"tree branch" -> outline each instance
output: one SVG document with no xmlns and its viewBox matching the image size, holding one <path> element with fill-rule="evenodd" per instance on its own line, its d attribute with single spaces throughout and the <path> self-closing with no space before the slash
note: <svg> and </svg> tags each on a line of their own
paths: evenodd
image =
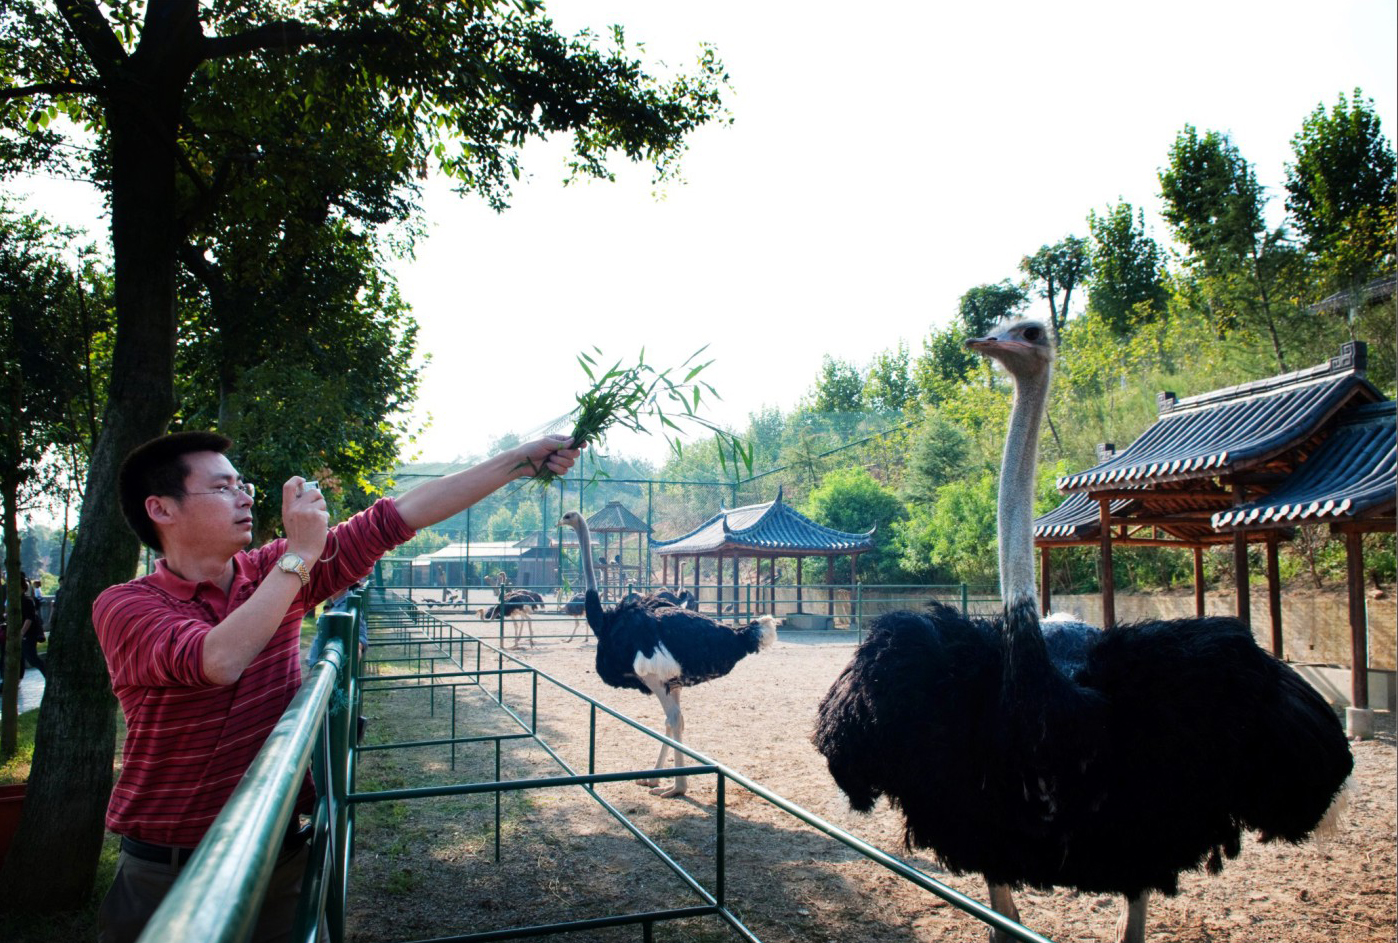
<svg viewBox="0 0 1398 943">
<path fill-rule="evenodd" d="M 104 91 L 102 86 L 94 84 L 82 84 L 51 82 L 0 89 L 0 101 L 11 100 L 32 95 L 47 94 L 55 95 L 72 94 L 96 94 Z"/>
<path fill-rule="evenodd" d="M 230 57 L 254 51 L 288 51 L 309 46 L 319 47 L 386 44 L 394 39 L 396 34 L 384 29 L 357 29 L 338 31 L 323 31 L 309 30 L 300 21 L 275 21 L 229 37 L 210 37 L 205 40 L 204 55 L 206 59 Z"/>
<path fill-rule="evenodd" d="M 127 54 L 94 0 L 58 0 L 55 4 L 60 14 L 91 59 L 94 66 L 100 75 L 107 76 L 127 60 Z"/>
</svg>

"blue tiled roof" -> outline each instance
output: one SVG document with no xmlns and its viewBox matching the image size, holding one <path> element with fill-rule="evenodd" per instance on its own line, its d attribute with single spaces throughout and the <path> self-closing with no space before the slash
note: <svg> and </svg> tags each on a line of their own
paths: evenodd
<svg viewBox="0 0 1398 943">
<path fill-rule="evenodd" d="M 1083 540 L 1096 539 L 1100 533 L 1100 509 L 1098 501 L 1090 498 L 1085 492 L 1071 493 L 1058 507 L 1034 519 L 1034 537 L 1038 539 L 1059 540 Z M 1110 510 L 1113 515 L 1120 513 L 1130 503 L 1126 500 L 1111 500 Z"/>
<path fill-rule="evenodd" d="M 651 548 L 661 554 L 711 554 L 722 551 L 744 551 L 765 555 L 823 555 L 859 553 L 873 548 L 872 530 L 862 534 L 841 532 L 818 524 L 783 503 L 780 488 L 775 501 L 732 509 L 723 509 L 692 531 L 670 540 L 651 539 Z"/>
<path fill-rule="evenodd" d="M 1395 507 L 1395 491 L 1398 486 L 1398 438 L 1395 433 L 1395 403 L 1387 401 L 1360 406 L 1344 418 L 1321 447 L 1279 486 L 1263 498 L 1212 515 L 1212 525 L 1218 529 L 1276 527 L 1302 523 L 1341 520 Z"/>
<path fill-rule="evenodd" d="M 650 533 L 650 527 L 642 520 L 618 501 L 610 501 L 607 505 L 589 517 L 587 523 L 590 531 L 597 532 Z"/>
<path fill-rule="evenodd" d="M 1128 447 L 1088 470 L 1058 479 L 1057 486 L 1064 491 L 1092 491 L 1115 486 L 1128 487 L 1224 475 L 1269 461 L 1306 443 L 1341 409 L 1352 404 L 1382 400 L 1382 394 L 1363 377 L 1367 350 L 1362 343 L 1347 343 L 1329 363 L 1284 375 L 1180 400 L 1167 393 L 1159 395 L 1159 419 Z"/>
</svg>

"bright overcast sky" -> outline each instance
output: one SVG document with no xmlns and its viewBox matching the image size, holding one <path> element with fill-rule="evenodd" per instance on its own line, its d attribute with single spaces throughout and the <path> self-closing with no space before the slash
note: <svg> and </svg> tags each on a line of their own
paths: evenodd
<svg viewBox="0 0 1398 943">
<path fill-rule="evenodd" d="M 702 40 L 715 44 L 731 73 L 733 126 L 696 133 L 683 168 L 687 182 L 654 199 L 647 172 L 622 167 L 619 182 L 564 186 L 561 148 L 547 145 L 525 152 L 527 177 L 504 215 L 434 186 L 425 205 L 431 234 L 398 274 L 433 359 L 421 391 L 420 413 L 433 421 L 416 446 L 417 458 L 442 461 L 482 452 L 501 434 L 529 432 L 568 411 L 586 382 L 574 355 L 596 344 L 611 359 L 633 359 L 642 347 L 656 366 L 674 365 L 705 343 L 715 361 L 706 376 L 726 399 L 710 416 L 742 429 L 749 413 L 770 405 L 789 411 L 810 389 L 825 353 L 863 365 L 902 339 L 916 356 L 927 330 L 947 324 L 966 288 L 1018 275 L 1020 256 L 1070 234 L 1087 235 L 1086 214 L 1123 199 L 1145 209 L 1160 239 L 1157 171 L 1183 125 L 1229 132 L 1281 211 L 1283 168 L 1304 116 L 1357 86 L 1374 99 L 1390 142 L 1398 115 L 1398 24 L 1393 0 L 1335 2 L 1191 0 L 1162 5 L 1114 2 L 892 3 L 869 5 L 781 0 L 554 0 L 548 7 L 562 32 L 621 23 L 652 59 L 686 65 Z M 663 454 L 614 437 L 615 450 Z"/>
</svg>

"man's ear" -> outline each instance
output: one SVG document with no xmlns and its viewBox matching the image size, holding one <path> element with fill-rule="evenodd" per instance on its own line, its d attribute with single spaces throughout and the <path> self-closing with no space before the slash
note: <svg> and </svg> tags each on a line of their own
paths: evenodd
<svg viewBox="0 0 1398 943">
<path fill-rule="evenodd" d="M 177 504 L 177 499 L 169 496 L 150 495 L 145 500 L 144 506 L 147 514 L 152 522 L 158 524 L 169 524 L 174 520 L 173 509 Z"/>
</svg>

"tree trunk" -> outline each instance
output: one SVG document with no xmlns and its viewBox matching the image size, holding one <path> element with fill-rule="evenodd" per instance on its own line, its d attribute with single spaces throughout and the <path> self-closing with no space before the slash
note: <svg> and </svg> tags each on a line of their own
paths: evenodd
<svg viewBox="0 0 1398 943">
<path fill-rule="evenodd" d="M 4 599 L 0 603 L 5 606 L 7 626 L 4 667 L 4 689 L 0 702 L 3 706 L 3 715 L 0 719 L 0 759 L 9 759 L 17 750 L 17 721 L 18 689 L 23 671 L 22 660 L 22 630 L 20 572 L 20 540 L 18 532 L 18 478 L 14 467 L 0 471 L 0 516 L 3 520 L 4 569 L 6 578 Z M 16 371 L 14 375 L 17 387 L 19 377 Z"/>
<path fill-rule="evenodd" d="M 84 497 L 81 526 L 54 612 L 46 695 L 40 712 L 32 772 L 19 828 L 0 874 L 0 910 L 65 910 L 84 906 L 91 896 L 104 830 L 105 809 L 111 791 L 116 726 L 109 676 L 91 624 L 92 603 L 103 588 L 133 578 L 139 546 L 120 513 L 116 484 L 119 463 L 133 447 L 164 432 L 173 411 L 173 372 L 176 326 L 174 296 L 176 134 L 183 92 L 196 62 L 201 39 L 195 2 L 151 5 L 138 49 L 129 59 L 104 72 L 112 176 L 111 209 L 117 326 L 108 403 L 93 454 Z"/>
</svg>

